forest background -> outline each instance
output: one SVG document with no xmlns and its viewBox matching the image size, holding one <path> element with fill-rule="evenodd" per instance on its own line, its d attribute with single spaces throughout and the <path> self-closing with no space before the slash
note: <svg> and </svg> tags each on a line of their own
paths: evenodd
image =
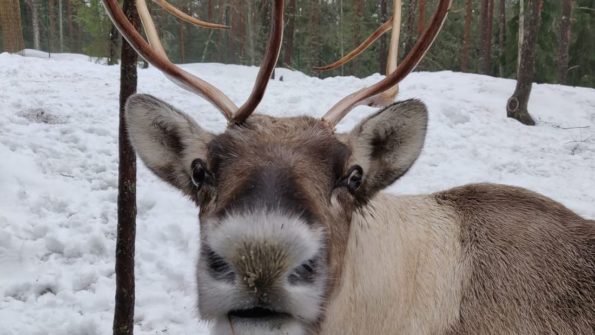
<svg viewBox="0 0 595 335">
<path fill-rule="evenodd" d="M 392 14 L 392 1 L 338 0 L 287 0 L 284 44 L 278 66 L 296 69 L 310 75 L 326 76 L 351 75 L 362 77 L 377 72 L 384 73 L 389 35 L 383 37 L 354 61 L 336 70 L 319 73 L 312 68 L 333 62 L 348 52 L 362 41 Z M 15 52 L 24 48 L 32 48 L 53 53 L 68 52 L 85 54 L 116 65 L 119 55 L 119 36 L 107 16 L 100 0 L 0 0 L 0 50 Z M 179 63 L 208 62 L 259 65 L 269 28 L 270 1 L 212 0 L 171 0 L 172 4 L 195 17 L 231 26 L 230 30 L 207 30 L 182 22 L 155 5 L 150 8 L 172 61 Z M 484 74 L 507 78 L 516 78 L 517 68 L 519 12 L 520 0 L 454 0 L 449 17 L 435 44 L 417 69 L 423 71 L 449 70 Z M 544 0 L 541 15 L 536 54 L 535 81 L 539 83 L 559 83 L 578 86 L 595 87 L 595 0 Z M 404 0 L 403 7 L 400 53 L 402 58 L 427 24 L 437 4 L 437 0 Z"/>
</svg>

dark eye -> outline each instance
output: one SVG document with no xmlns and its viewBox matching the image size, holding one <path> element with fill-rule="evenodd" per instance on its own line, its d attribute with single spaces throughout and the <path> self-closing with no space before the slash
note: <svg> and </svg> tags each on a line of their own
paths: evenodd
<svg viewBox="0 0 595 335">
<path fill-rule="evenodd" d="M 194 159 L 191 164 L 191 179 L 193 184 L 199 189 L 206 183 L 212 176 L 208 170 L 207 171 L 206 165 L 204 161 L 200 159 Z"/>
<path fill-rule="evenodd" d="M 363 181 L 363 169 L 358 165 L 354 165 L 348 170 L 346 174 L 339 182 L 337 186 L 342 186 L 347 187 L 350 192 L 356 191 L 361 185 Z"/>
</svg>

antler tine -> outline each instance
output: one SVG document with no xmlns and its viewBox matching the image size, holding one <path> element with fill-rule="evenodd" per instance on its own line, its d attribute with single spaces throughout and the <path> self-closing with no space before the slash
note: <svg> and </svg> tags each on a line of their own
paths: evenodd
<svg viewBox="0 0 595 335">
<path fill-rule="evenodd" d="M 385 33 L 393 29 L 393 19 L 392 17 L 383 24 L 378 28 L 365 40 L 359 45 L 350 52 L 338 60 L 330 64 L 324 66 L 312 68 L 317 71 L 327 71 L 335 69 L 351 61 L 357 57 Z"/>
<path fill-rule="evenodd" d="M 402 4 L 401 0 L 394 0 L 393 5 L 393 22 L 389 50 L 387 58 L 386 71 L 387 75 L 394 72 L 397 68 L 399 49 L 399 44 L 401 25 L 401 16 Z M 393 103 L 399 91 L 399 87 L 398 83 L 385 90 L 385 91 L 370 98 L 369 104 L 376 107 L 383 107 Z"/>
<path fill-rule="evenodd" d="M 226 119 L 231 120 L 238 107 L 221 91 L 207 82 L 183 70 L 172 63 L 167 57 L 162 47 L 155 29 L 147 9 L 143 19 L 148 38 L 152 41 L 153 47 L 148 43 L 144 39 L 132 24 L 126 17 L 119 5 L 117 0 L 103 0 L 104 4 L 111 19 L 122 35 L 128 42 L 141 56 L 155 67 L 161 71 L 171 80 L 178 85 L 187 90 L 203 97 L 222 112 Z M 137 5 L 139 8 L 139 17 L 141 14 L 141 7 L 145 0 L 138 0 Z"/>
<path fill-rule="evenodd" d="M 254 111 L 262 99 L 272 73 L 277 63 L 280 52 L 283 37 L 284 13 L 284 0 L 274 0 L 271 15 L 271 20 L 272 24 L 268 42 L 265 49 L 266 51 L 264 56 L 252 91 L 247 101 L 242 105 L 233 118 L 234 123 L 241 123 L 247 119 Z"/>
<path fill-rule="evenodd" d="M 201 20 L 193 17 L 183 12 L 165 0 L 152 0 L 157 4 L 165 10 L 171 14 L 186 22 L 205 28 L 210 29 L 229 29 L 230 27 L 226 25 L 213 23 Z"/>
<path fill-rule="evenodd" d="M 441 29 L 448 13 L 451 7 L 452 0 L 440 0 L 435 14 L 429 26 L 417 42 L 409 53 L 395 71 L 389 74 L 381 81 L 371 86 L 352 93 L 341 100 L 336 104 L 321 118 L 327 123 L 334 126 L 350 111 L 356 106 L 361 104 L 367 102 L 367 99 L 385 91 L 398 83 L 410 73 L 418 64 L 433 43 L 438 33 Z"/>
</svg>

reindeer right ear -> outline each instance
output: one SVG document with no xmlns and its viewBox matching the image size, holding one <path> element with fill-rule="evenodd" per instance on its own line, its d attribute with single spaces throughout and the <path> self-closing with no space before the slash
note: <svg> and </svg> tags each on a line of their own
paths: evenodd
<svg viewBox="0 0 595 335">
<path fill-rule="evenodd" d="M 162 179 L 189 195 L 196 191 L 192 178 L 191 164 L 194 160 L 199 159 L 206 162 L 207 145 L 214 136 L 210 133 L 204 130 L 189 117 L 172 106 L 152 96 L 143 94 L 137 94 L 130 97 L 126 104 L 126 123 L 131 143 L 139 156 L 149 169 Z"/>
</svg>

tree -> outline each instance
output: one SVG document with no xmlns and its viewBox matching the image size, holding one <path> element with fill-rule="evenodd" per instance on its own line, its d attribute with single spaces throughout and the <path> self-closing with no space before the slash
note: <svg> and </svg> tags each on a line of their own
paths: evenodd
<svg viewBox="0 0 595 335">
<path fill-rule="evenodd" d="M 507 116 L 513 118 L 526 125 L 535 125 L 535 122 L 529 113 L 527 108 L 532 86 L 534 76 L 535 58 L 537 35 L 540 23 L 541 13 L 543 6 L 543 0 L 528 0 L 528 4 L 529 16 L 525 23 L 525 27 L 522 29 L 524 33 L 519 64 L 517 72 L 517 84 L 514 92 L 507 102 Z M 522 27 L 519 27 L 520 32 Z"/>
<path fill-rule="evenodd" d="M 31 24 L 33 35 L 33 48 L 37 50 L 41 50 L 40 41 L 40 35 L 39 12 L 39 0 L 27 0 L 26 3 L 31 10 Z"/>
<path fill-rule="evenodd" d="M 421 36 L 425 30 L 425 0 L 419 0 L 419 11 L 418 30 L 418 36 Z"/>
<path fill-rule="evenodd" d="M 504 59 L 504 52 L 506 36 L 506 0 L 500 0 L 499 8 L 498 21 L 498 76 L 503 77 L 504 75 L 503 63 Z"/>
<path fill-rule="evenodd" d="M 135 252 L 136 212 L 136 158 L 135 153 L 129 141 L 126 125 L 125 114 L 125 104 L 128 98 L 136 92 L 137 82 L 137 63 L 138 57 L 135 50 L 123 39 L 121 51 L 121 69 L 119 107 L 119 173 L 118 182 L 116 260 L 115 268 L 116 280 L 116 290 L 113 335 L 133 335 L 133 325 L 135 295 L 134 258 Z M 141 26 L 134 0 L 123 0 L 123 7 L 124 13 L 137 30 Z"/>
<path fill-rule="evenodd" d="M 292 60 L 294 44 L 295 23 L 296 17 L 296 0 L 290 0 L 288 4 L 287 13 L 287 28 L 285 34 L 286 38 L 285 43 L 285 50 L 283 63 L 288 66 L 292 66 Z"/>
<path fill-rule="evenodd" d="M 471 28 L 473 16 L 473 7 L 472 0 L 466 0 L 465 9 L 465 18 L 464 31 L 462 52 L 461 61 L 461 65 L 460 67 L 462 72 L 467 72 L 469 68 L 469 54 L 471 34 Z"/>
<path fill-rule="evenodd" d="M 480 28 L 481 44 L 480 73 L 485 74 L 491 74 L 491 60 L 492 38 L 493 7 L 493 0 L 482 0 L 481 13 Z"/>
<path fill-rule="evenodd" d="M 557 64 L 557 77 L 558 83 L 564 84 L 567 82 L 569 62 L 569 51 L 571 32 L 571 17 L 573 4 L 573 0 L 563 0 L 562 11 L 562 15 L 560 23 L 560 29 L 559 46 Z"/>
<path fill-rule="evenodd" d="M 0 27 L 2 30 L 2 38 L 4 46 L 4 50 L 8 52 L 18 52 L 24 49 L 24 42 L 21 21 L 20 5 L 18 0 L 0 0 Z"/>
<path fill-rule="evenodd" d="M 408 54 L 414 44 L 416 38 L 415 19 L 417 8 L 417 0 L 413 0 L 409 1 L 404 2 L 407 6 L 405 22 L 406 28 L 405 35 L 403 41 L 404 46 L 403 49 L 403 54 Z"/>
</svg>

